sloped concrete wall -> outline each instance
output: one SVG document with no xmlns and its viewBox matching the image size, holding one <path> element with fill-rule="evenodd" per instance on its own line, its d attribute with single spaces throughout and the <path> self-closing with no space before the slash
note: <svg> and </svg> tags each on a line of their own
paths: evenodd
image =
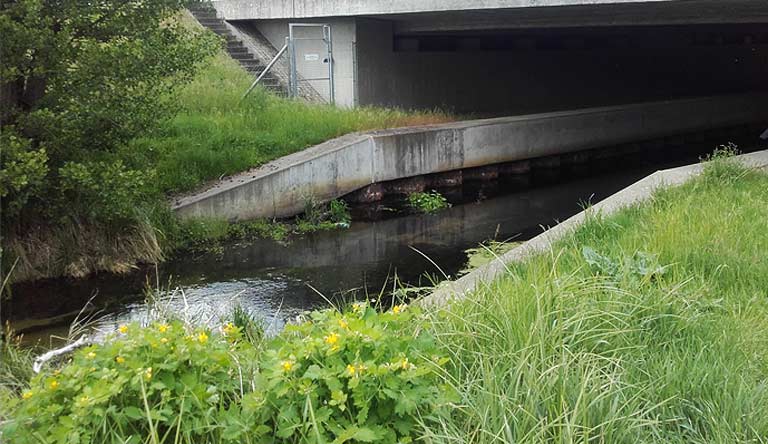
<svg viewBox="0 0 768 444">
<path fill-rule="evenodd" d="M 537 158 L 709 129 L 752 123 L 768 123 L 768 94 L 750 94 L 606 107 L 463 122 L 415 128 L 407 128 L 348 135 L 282 158 L 254 170 L 232 177 L 200 193 L 177 199 L 172 205 L 175 212 L 183 218 L 210 217 L 238 220 L 292 216 L 301 212 L 308 196 L 323 201 L 334 199 L 373 183 L 492 164 Z"/>
</svg>

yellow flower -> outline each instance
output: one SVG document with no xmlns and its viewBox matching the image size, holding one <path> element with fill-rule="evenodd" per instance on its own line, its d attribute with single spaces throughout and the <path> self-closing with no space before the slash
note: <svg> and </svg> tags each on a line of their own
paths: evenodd
<svg viewBox="0 0 768 444">
<path fill-rule="evenodd" d="M 145 379 L 150 380 L 152 377 L 152 367 L 148 367 L 150 368 L 147 368 L 144 374 Z"/>
<path fill-rule="evenodd" d="M 56 380 L 54 380 L 50 382 L 49 387 L 53 390 L 54 390 L 59 386 L 59 382 Z"/>
<path fill-rule="evenodd" d="M 350 376 L 355 376 L 357 370 L 354 365 L 349 364 L 346 368 L 347 374 Z"/>
<path fill-rule="evenodd" d="M 353 311 L 357 313 L 361 312 L 364 309 L 365 305 L 365 304 L 361 302 L 358 302 L 353 304 Z"/>
<path fill-rule="evenodd" d="M 337 343 L 339 339 L 339 335 L 335 333 L 332 333 L 324 338 L 325 342 L 326 343 L 333 346 L 333 345 L 337 344 Z"/>
<path fill-rule="evenodd" d="M 339 326 L 343 329 L 348 329 L 348 323 L 343 319 L 339 319 L 338 322 Z"/>
<path fill-rule="evenodd" d="M 168 331 L 169 327 L 167 324 L 160 324 L 158 327 L 158 331 L 161 333 L 165 333 Z"/>
<path fill-rule="evenodd" d="M 294 365 L 292 361 L 283 361 L 281 365 L 282 368 L 284 372 L 288 372 L 292 370 Z"/>
<path fill-rule="evenodd" d="M 118 329 L 120 333 L 125 334 L 128 332 L 128 326 L 126 325 L 120 325 Z"/>
<path fill-rule="evenodd" d="M 206 343 L 208 340 L 208 336 L 205 332 L 201 332 L 197 337 L 197 340 L 202 344 Z"/>
<path fill-rule="evenodd" d="M 22 399 L 26 400 L 31 398 L 34 394 L 32 391 L 27 391 L 23 393 L 22 398 Z"/>
<path fill-rule="evenodd" d="M 94 359 L 96 356 L 95 352 L 89 352 L 87 355 L 88 358 L 90 359 Z"/>
<path fill-rule="evenodd" d="M 59 369 L 57 369 L 53 372 L 54 376 L 58 376 L 61 372 L 61 370 Z"/>
<path fill-rule="evenodd" d="M 411 363 L 409 361 L 407 357 L 402 359 L 399 365 L 403 370 L 412 369 L 416 367 Z"/>
<path fill-rule="evenodd" d="M 168 339 L 164 337 L 160 339 L 160 342 L 164 344 L 168 342 Z"/>
<path fill-rule="evenodd" d="M 227 323 L 226 325 L 222 327 L 222 332 L 226 335 L 230 335 L 234 333 L 235 333 L 237 328 L 231 323 Z"/>
<path fill-rule="evenodd" d="M 125 363 L 125 358 L 121 357 L 122 356 L 117 356 L 115 359 L 115 360 L 118 364 L 122 364 Z"/>
<path fill-rule="evenodd" d="M 405 309 L 405 305 L 396 305 L 392 308 L 392 312 L 395 314 L 398 314 Z"/>
<path fill-rule="evenodd" d="M 359 373 L 361 373 L 368 369 L 367 368 L 365 365 L 361 364 L 360 363 L 357 367 L 358 374 Z"/>
</svg>

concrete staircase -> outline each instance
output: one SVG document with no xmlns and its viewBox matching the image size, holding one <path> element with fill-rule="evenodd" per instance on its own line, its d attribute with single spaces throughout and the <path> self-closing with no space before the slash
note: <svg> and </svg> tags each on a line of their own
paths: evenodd
<svg viewBox="0 0 768 444">
<path fill-rule="evenodd" d="M 215 9 L 210 4 L 203 2 L 196 2 L 188 8 L 191 13 L 200 24 L 222 37 L 226 40 L 226 49 L 229 55 L 239 63 L 245 70 L 256 78 L 261 74 L 270 60 L 262 60 L 248 50 L 243 41 L 234 35 L 224 20 L 218 17 Z M 274 74 L 270 72 L 261 80 L 260 85 L 272 92 L 278 95 L 287 96 L 287 87 Z"/>
</svg>

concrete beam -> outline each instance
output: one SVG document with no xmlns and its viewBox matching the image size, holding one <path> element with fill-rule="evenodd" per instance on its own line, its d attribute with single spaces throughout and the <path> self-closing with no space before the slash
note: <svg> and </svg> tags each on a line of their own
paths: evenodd
<svg viewBox="0 0 768 444">
<path fill-rule="evenodd" d="M 590 18 L 596 11 L 604 11 L 607 15 L 602 19 L 611 22 L 613 14 L 625 11 L 624 15 L 635 13 L 635 22 L 662 20 L 665 11 L 684 11 L 688 18 L 694 20 L 708 17 L 715 19 L 720 15 L 721 20 L 732 18 L 740 21 L 747 17 L 765 18 L 767 5 L 763 0 L 662 0 L 289 0 L 213 0 L 214 7 L 228 20 L 271 19 L 291 19 L 352 16 L 388 16 L 412 14 L 467 11 L 514 10 L 541 10 L 550 9 L 555 16 L 574 14 L 573 19 Z"/>
<path fill-rule="evenodd" d="M 428 174 L 567 153 L 684 133 L 743 124 L 768 122 L 768 93 L 762 93 L 626 105 L 462 122 L 416 128 L 407 128 L 348 135 L 282 158 L 254 170 L 229 178 L 203 192 L 181 198 L 172 203 L 173 210 L 182 218 L 222 218 L 235 221 L 262 218 L 288 217 L 301 212 L 308 196 L 325 202 L 374 183 Z"/>
</svg>

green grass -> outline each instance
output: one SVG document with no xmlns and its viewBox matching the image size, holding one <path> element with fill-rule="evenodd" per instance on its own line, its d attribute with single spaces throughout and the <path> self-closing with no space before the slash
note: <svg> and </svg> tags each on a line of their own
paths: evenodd
<svg viewBox="0 0 768 444">
<path fill-rule="evenodd" d="M 426 434 L 430 442 L 669 443 L 768 443 L 768 254 L 768 240 L 764 221 L 768 219 L 768 176 L 717 161 L 708 167 L 706 175 L 682 187 L 657 193 L 651 201 L 606 218 L 595 217 L 549 253 L 510 267 L 508 274 L 436 316 L 433 330 L 444 350 L 451 354 L 451 366 L 442 377 L 462 395 L 455 412 Z"/>
<path fill-rule="evenodd" d="M 453 120 L 451 116 L 437 111 L 409 112 L 393 109 L 369 108 L 345 109 L 290 100 L 271 95 L 259 87 L 246 99 L 241 101 L 242 95 L 253 80 L 235 61 L 222 53 L 205 66 L 191 84 L 187 85 L 178 95 L 179 114 L 167 122 L 163 122 L 156 131 L 135 141 L 128 147 L 126 156 L 133 159 L 136 164 L 156 169 L 159 190 L 166 193 L 189 191 L 219 177 L 240 172 L 333 138 L 352 132 L 393 127 L 437 123 Z"/>
</svg>

